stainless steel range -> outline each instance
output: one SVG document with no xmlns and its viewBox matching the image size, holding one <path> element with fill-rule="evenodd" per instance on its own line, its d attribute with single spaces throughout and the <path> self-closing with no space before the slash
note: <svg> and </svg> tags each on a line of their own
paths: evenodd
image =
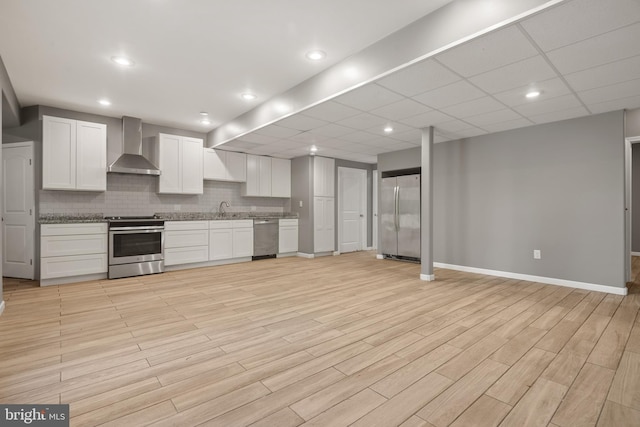
<svg viewBox="0 0 640 427">
<path fill-rule="evenodd" d="M 109 228 L 109 255 L 108 278 L 110 279 L 142 275 L 160 273 L 164 271 L 164 220 L 154 216 L 147 217 L 107 217 Z"/>
</svg>

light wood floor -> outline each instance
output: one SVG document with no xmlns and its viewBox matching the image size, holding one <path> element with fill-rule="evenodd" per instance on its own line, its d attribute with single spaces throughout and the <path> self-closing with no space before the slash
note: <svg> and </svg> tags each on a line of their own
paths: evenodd
<svg viewBox="0 0 640 427">
<path fill-rule="evenodd" d="M 288 258 L 169 273 L 144 277 L 38 288 L 27 282 L 5 279 L 6 312 L 0 317 L 0 403 L 70 403 L 72 426 L 210 425 L 223 426 L 419 426 L 640 426 L 640 286 L 633 285 L 627 297 L 438 269 L 435 282 L 419 281 L 419 265 L 375 259 L 370 252 L 315 259 Z M 634 260 L 636 276 L 640 278 L 640 260 Z"/>
</svg>

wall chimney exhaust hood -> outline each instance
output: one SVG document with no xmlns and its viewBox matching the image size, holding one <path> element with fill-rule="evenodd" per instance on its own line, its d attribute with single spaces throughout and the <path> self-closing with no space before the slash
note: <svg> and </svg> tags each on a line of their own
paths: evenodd
<svg viewBox="0 0 640 427">
<path fill-rule="evenodd" d="M 152 163 L 142 155 L 142 121 L 138 118 L 124 116 L 122 119 L 123 131 L 123 142 L 124 152 L 119 158 L 108 167 L 108 172 L 149 175 L 160 175 L 161 171 Z"/>
</svg>

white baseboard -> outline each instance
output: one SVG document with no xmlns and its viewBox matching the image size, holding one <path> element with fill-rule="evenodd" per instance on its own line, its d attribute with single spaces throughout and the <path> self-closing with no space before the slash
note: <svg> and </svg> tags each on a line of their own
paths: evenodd
<svg viewBox="0 0 640 427">
<path fill-rule="evenodd" d="M 339 256 L 341 253 L 338 251 L 334 251 L 333 254 L 333 256 Z"/>
<path fill-rule="evenodd" d="M 376 259 L 380 260 L 384 259 L 384 255 L 380 254 L 376 254 Z"/>
<path fill-rule="evenodd" d="M 297 256 L 300 257 L 310 259 L 316 258 L 315 257 L 315 255 L 311 253 L 312 254 L 299 252 L 298 251 Z"/>
<path fill-rule="evenodd" d="M 618 287 L 575 281 L 516 273 L 492 270 L 473 267 L 455 265 L 433 262 L 434 267 L 460 271 L 521 280 L 581 289 L 615 294 L 620 295 L 627 295 L 628 291 L 627 287 Z"/>
<path fill-rule="evenodd" d="M 431 274 L 431 275 L 424 274 L 420 274 L 420 279 L 424 281 L 434 281 L 435 279 L 435 275 Z"/>
<path fill-rule="evenodd" d="M 1 316 L 4 311 L 5 307 L 5 302 L 4 299 L 1 303 L 0 301 L 0 314 Z"/>
<path fill-rule="evenodd" d="M 631 252 L 631 255 L 634 256 L 640 256 L 640 252 Z"/>
</svg>

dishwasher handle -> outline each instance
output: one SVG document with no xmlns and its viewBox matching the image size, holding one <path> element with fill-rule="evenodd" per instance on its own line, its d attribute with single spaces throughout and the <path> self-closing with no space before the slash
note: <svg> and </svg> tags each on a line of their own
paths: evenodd
<svg viewBox="0 0 640 427">
<path fill-rule="evenodd" d="M 254 219 L 254 225 L 275 224 L 278 224 L 278 219 Z"/>
</svg>

